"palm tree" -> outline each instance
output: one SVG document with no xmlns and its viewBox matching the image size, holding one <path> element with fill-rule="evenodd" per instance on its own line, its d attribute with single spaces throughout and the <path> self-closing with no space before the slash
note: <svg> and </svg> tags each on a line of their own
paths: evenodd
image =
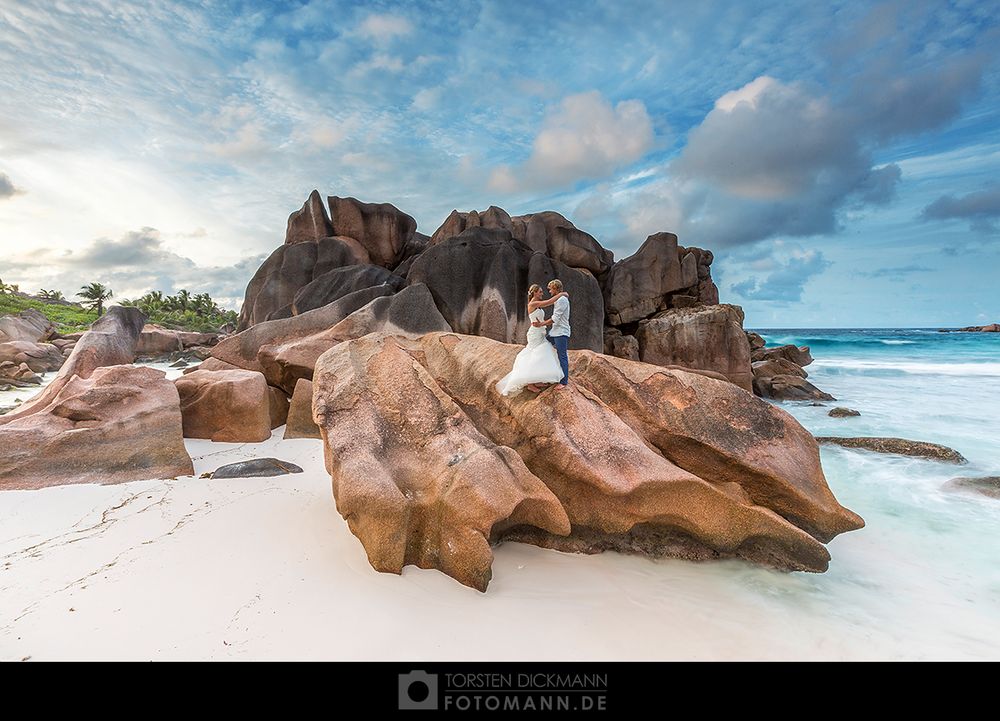
<svg viewBox="0 0 1000 721">
<path fill-rule="evenodd" d="M 102 317 L 104 310 L 104 301 L 113 297 L 113 291 L 102 284 L 97 282 L 93 282 L 85 286 L 81 287 L 81 291 L 76 295 L 87 300 L 82 304 L 92 309 L 96 309 L 98 317 Z"/>
<path fill-rule="evenodd" d="M 57 301 L 65 299 L 63 293 L 58 290 L 51 290 L 41 289 L 37 295 L 40 299 L 44 300 Z"/>
<path fill-rule="evenodd" d="M 5 283 L 0 278 L 0 295 L 8 294 L 8 293 L 12 292 L 12 286 Z"/>
</svg>

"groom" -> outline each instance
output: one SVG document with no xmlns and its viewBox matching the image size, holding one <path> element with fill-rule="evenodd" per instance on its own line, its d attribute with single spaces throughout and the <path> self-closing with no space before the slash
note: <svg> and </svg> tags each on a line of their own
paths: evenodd
<svg viewBox="0 0 1000 721">
<path fill-rule="evenodd" d="M 568 295 L 560 298 L 554 303 L 552 316 L 546 322 L 549 327 L 546 336 L 550 343 L 555 347 L 563 373 L 563 377 L 556 388 L 562 391 L 568 384 L 569 373 L 568 354 L 568 346 L 570 335 L 570 304 Z M 563 291 L 563 284 L 557 278 L 547 284 L 548 291 L 551 296 Z"/>
</svg>

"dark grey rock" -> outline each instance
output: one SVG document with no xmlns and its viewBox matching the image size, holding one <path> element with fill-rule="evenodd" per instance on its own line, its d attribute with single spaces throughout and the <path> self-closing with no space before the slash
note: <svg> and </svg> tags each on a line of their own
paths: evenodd
<svg viewBox="0 0 1000 721">
<path fill-rule="evenodd" d="M 259 458 L 225 465 L 202 477 L 209 477 L 215 479 L 234 478 L 269 477 L 303 472 L 302 468 L 292 463 L 274 458 Z"/>
<path fill-rule="evenodd" d="M 939 444 L 891 437 L 816 437 L 816 441 L 822 445 L 836 445 L 847 448 L 867 450 L 880 453 L 902 455 L 924 458 L 959 464 L 968 463 L 966 459 L 956 450 Z"/>
</svg>

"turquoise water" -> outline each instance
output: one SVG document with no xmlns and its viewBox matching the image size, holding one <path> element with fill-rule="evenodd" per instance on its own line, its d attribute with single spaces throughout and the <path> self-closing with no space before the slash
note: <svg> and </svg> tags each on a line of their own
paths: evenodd
<svg viewBox="0 0 1000 721">
<path fill-rule="evenodd" d="M 769 346 L 787 343 L 810 346 L 815 362 L 807 367 L 810 381 L 839 399 L 820 408 L 803 402 L 779 404 L 816 435 L 883 435 L 935 442 L 954 447 L 970 460 L 965 466 L 830 447 L 822 448 L 824 471 L 839 500 L 866 519 L 866 529 L 839 537 L 829 544 L 833 559 L 829 573 L 806 581 L 796 574 L 783 583 L 795 589 L 796 604 L 823 596 L 823 605 L 854 630 L 889 643 L 876 643 L 872 655 L 915 658 L 1000 658 L 1000 500 L 946 491 L 942 485 L 955 476 L 1000 475 L 1000 334 L 939 333 L 931 329 L 839 330 L 759 330 Z M 826 415 L 833 406 L 847 406 L 863 413 L 857 418 L 835 419 Z"/>
</svg>

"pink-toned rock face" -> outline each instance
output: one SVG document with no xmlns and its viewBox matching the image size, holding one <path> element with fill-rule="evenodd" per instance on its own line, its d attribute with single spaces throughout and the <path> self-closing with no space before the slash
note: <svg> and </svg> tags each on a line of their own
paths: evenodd
<svg viewBox="0 0 1000 721">
<path fill-rule="evenodd" d="M 55 326 L 40 312 L 34 309 L 27 309 L 15 314 L 0 315 L 0 343 L 15 341 L 25 341 L 35 343 L 46 340 L 55 333 Z"/>
<path fill-rule="evenodd" d="M 75 376 L 87 379 L 97 368 L 132 363 L 136 344 L 146 318 L 137 308 L 114 306 L 91 326 L 90 330 L 82 334 L 54 380 L 40 393 L 14 411 L 0 417 L 0 426 L 36 412 L 47 407 L 59 393 L 63 386 Z"/>
<path fill-rule="evenodd" d="M 192 462 L 184 447 L 178 393 L 162 371 L 128 365 L 96 368 L 86 379 L 76 375 L 66 381 L 47 402 L 33 413 L 13 419 L 0 427 L 0 489 L 30 489 L 74 483 L 113 483 L 193 474 Z"/>
<path fill-rule="evenodd" d="M 0 344 L 0 362 L 11 362 L 17 364 L 25 363 L 33 372 L 42 373 L 57 370 L 63 365 L 64 358 L 58 347 L 52 344 L 23 341 L 13 341 Z"/>
<path fill-rule="evenodd" d="M 203 371 L 199 370 L 182 376 L 175 381 L 180 398 L 180 406 L 183 417 L 184 437 L 208 439 L 219 442 L 261 442 L 268 439 L 271 433 L 271 400 L 268 385 L 260 372 L 240 370 Z"/>
<path fill-rule="evenodd" d="M 565 390 L 505 397 L 495 392 L 495 384 L 510 368 L 519 347 L 477 337 L 432 332 L 415 341 L 375 334 L 339 344 L 322 355 L 316 365 L 313 412 L 322 432 L 338 508 L 365 547 L 375 569 L 397 571 L 408 563 L 438 568 L 474 588 L 485 588 L 490 558 L 487 542 L 510 538 L 568 550 L 618 550 L 696 558 L 740 557 L 787 569 L 825 571 L 830 557 L 820 540 L 863 526 L 861 518 L 839 505 L 825 483 L 814 438 L 790 416 L 726 382 L 586 351 L 571 351 L 571 386 Z M 510 515 L 526 492 L 533 500 L 533 519 Z M 572 524 L 572 533 L 564 533 L 556 507 L 540 487 L 552 493 Z"/>
<path fill-rule="evenodd" d="M 160 356 L 183 350 L 184 345 L 177 331 L 167 329 L 151 324 L 147 324 L 143 328 L 136 346 L 136 356 Z"/>
<path fill-rule="evenodd" d="M 640 322 L 636 336 L 640 360 L 652 364 L 714 371 L 722 374 L 733 383 L 748 391 L 752 391 L 753 374 L 750 363 L 750 346 L 742 326 L 743 314 L 739 306 L 716 305 L 668 310 Z"/>
</svg>

